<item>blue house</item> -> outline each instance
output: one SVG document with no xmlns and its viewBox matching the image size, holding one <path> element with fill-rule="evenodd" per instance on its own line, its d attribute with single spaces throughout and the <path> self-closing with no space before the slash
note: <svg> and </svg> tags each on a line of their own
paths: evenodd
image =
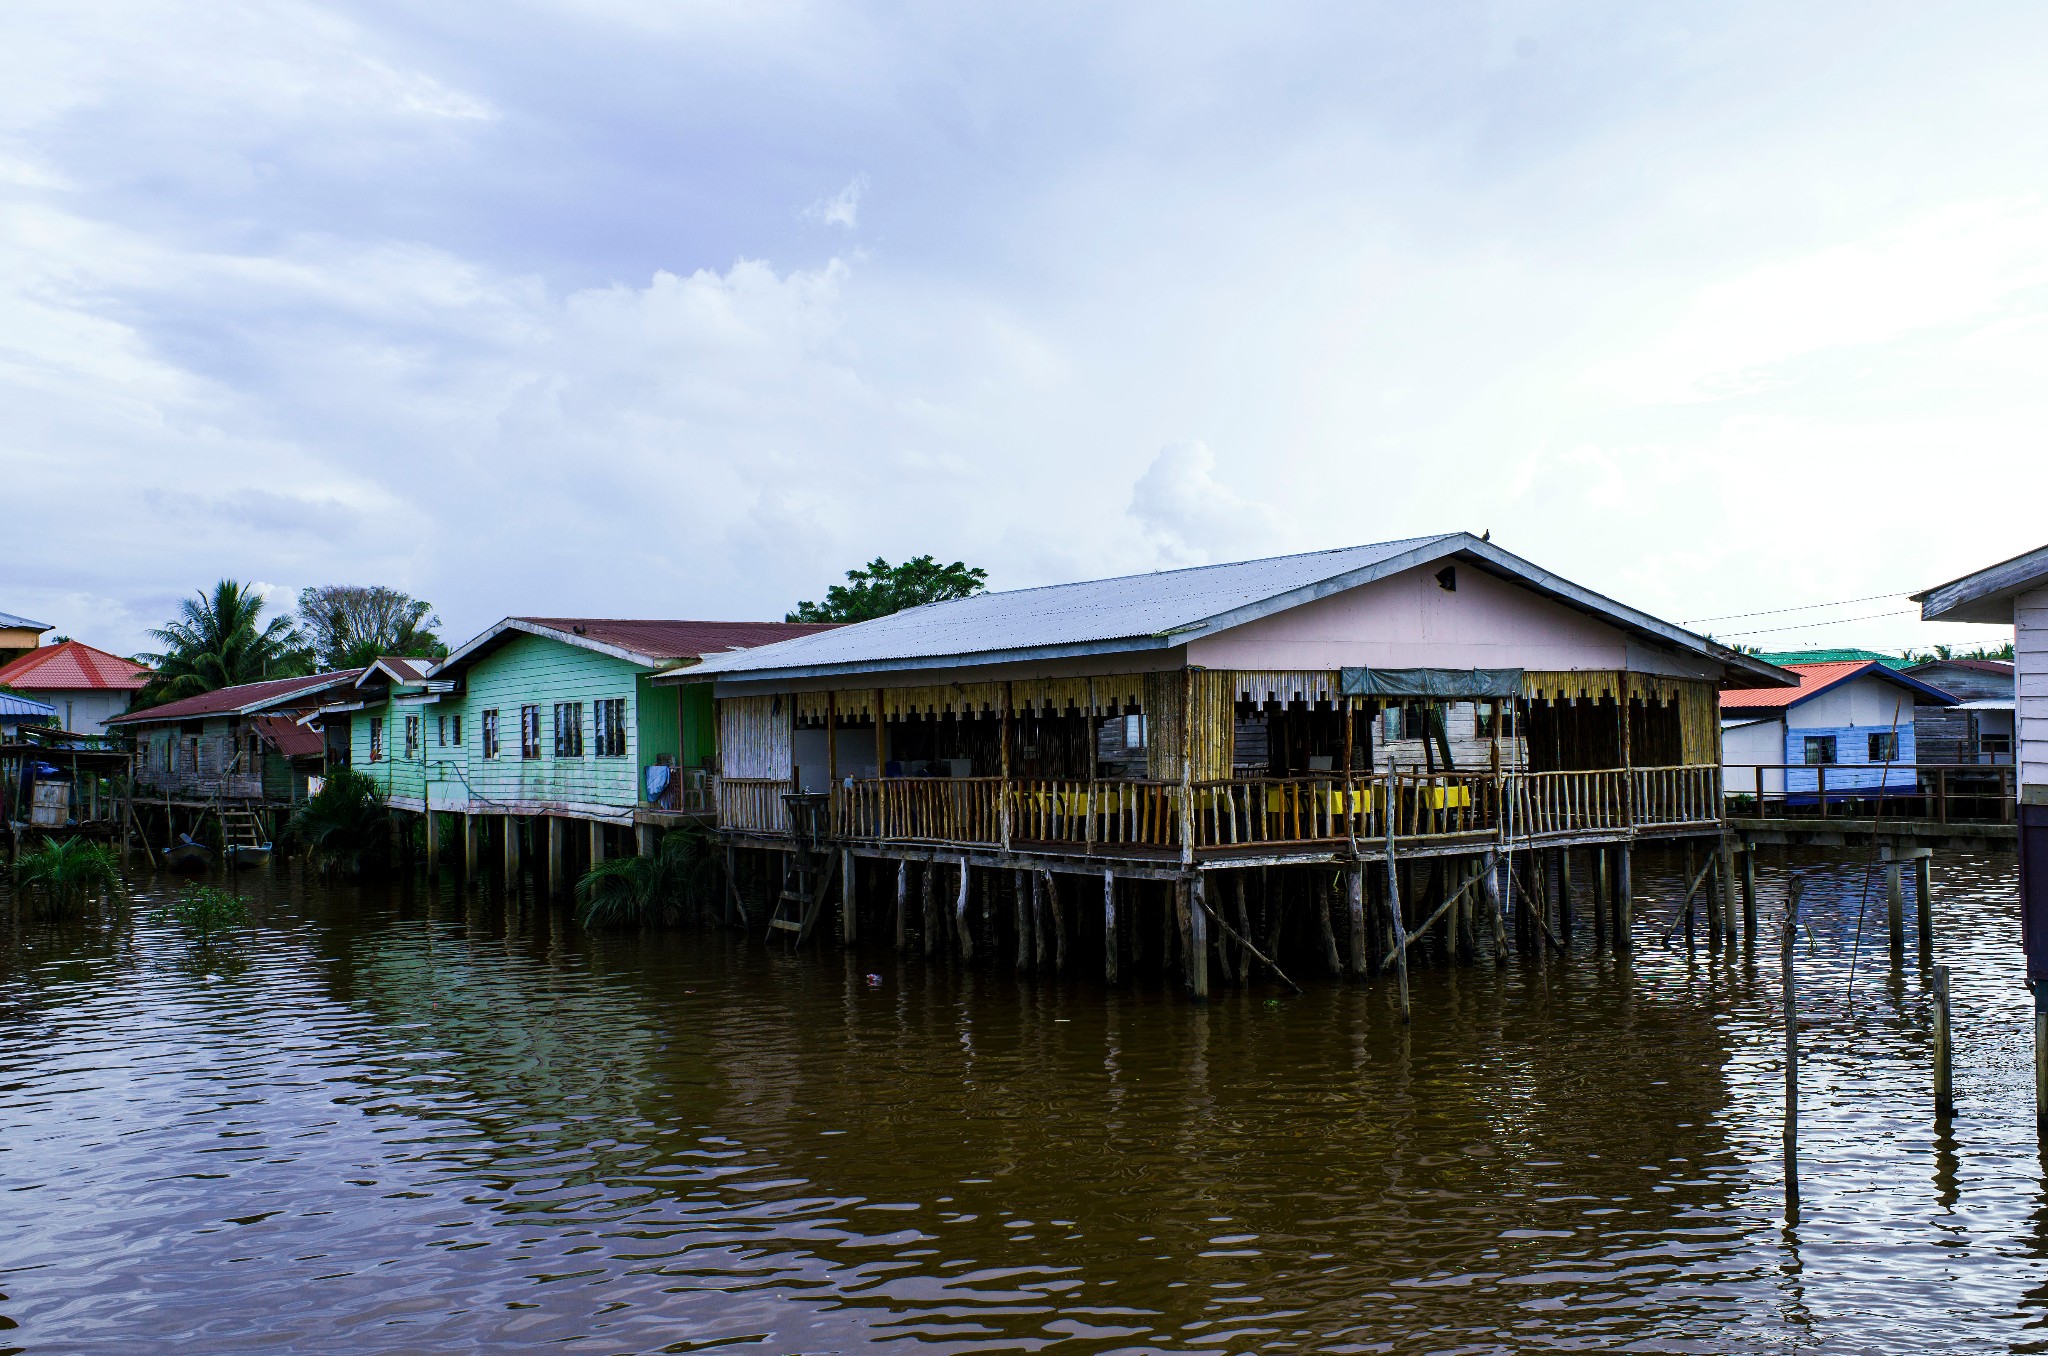
<svg viewBox="0 0 2048 1356">
<path fill-rule="evenodd" d="M 1919 679 L 1875 661 L 1844 661 L 1784 666 L 1800 678 L 1800 687 L 1733 690 L 1721 693 L 1724 788 L 1727 795 L 1754 795 L 1797 802 L 1815 799 L 1824 785 L 1828 794 L 1909 795 L 1918 793 L 1916 715 L 1920 709 L 1954 707 L 1959 699 Z"/>
</svg>

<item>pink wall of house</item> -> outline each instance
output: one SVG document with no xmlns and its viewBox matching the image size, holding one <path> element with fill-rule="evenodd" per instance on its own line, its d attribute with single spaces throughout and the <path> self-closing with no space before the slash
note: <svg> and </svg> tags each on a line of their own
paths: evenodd
<svg viewBox="0 0 2048 1356">
<path fill-rule="evenodd" d="M 1456 592 L 1443 589 L 1434 577 L 1439 566 L 1424 566 L 1189 643 L 1188 662 L 1201 667 L 1245 669 L 1334 669 L 1353 666 L 1397 668 L 1520 668 L 1530 670 L 1631 669 L 1680 676 L 1719 677 L 1715 668 L 1631 642 L 1623 631 L 1464 563 L 1458 564 Z"/>
</svg>

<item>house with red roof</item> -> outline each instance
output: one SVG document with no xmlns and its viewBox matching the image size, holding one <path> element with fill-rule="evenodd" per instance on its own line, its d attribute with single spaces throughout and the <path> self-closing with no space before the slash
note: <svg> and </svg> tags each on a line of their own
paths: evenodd
<svg viewBox="0 0 2048 1356">
<path fill-rule="evenodd" d="M 106 732 L 106 722 L 128 710 L 135 696 L 153 676 L 153 671 L 141 664 L 75 640 L 65 640 L 32 650 L 0 667 L 0 687 L 52 706 L 62 729 L 71 733 L 99 735 Z"/>
<path fill-rule="evenodd" d="M 1918 792 L 1916 713 L 1957 706 L 1959 700 L 1948 692 L 1875 660 L 1784 665 L 1799 678 L 1799 687 L 1728 690 L 1720 693 L 1724 793 L 1798 802 L 1815 800 L 1824 786 L 1829 795 L 1910 795 Z"/>
<path fill-rule="evenodd" d="M 137 744 L 136 780 L 140 787 L 184 801 L 248 800 L 287 806 L 307 797 L 310 778 L 319 774 L 329 753 L 318 732 L 298 723 L 334 693 L 350 685 L 363 670 L 351 669 L 232 686 L 113 717 L 106 723 L 110 731 L 132 735 Z"/>
</svg>

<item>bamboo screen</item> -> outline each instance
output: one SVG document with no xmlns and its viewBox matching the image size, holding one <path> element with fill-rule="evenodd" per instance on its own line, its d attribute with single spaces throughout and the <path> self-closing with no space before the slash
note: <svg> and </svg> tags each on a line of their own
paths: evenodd
<svg viewBox="0 0 2048 1356">
<path fill-rule="evenodd" d="M 778 695 L 765 696 L 724 698 L 718 701 L 722 776 L 741 779 L 787 779 L 792 771 L 790 698 Z"/>
<path fill-rule="evenodd" d="M 1604 670 L 1585 670 L 1581 671 L 1526 671 L 1523 676 L 1523 694 L 1530 700 L 1567 700 L 1616 698 L 1624 676 L 1620 671 Z M 1641 675 L 1626 675 L 1631 681 Z"/>
<path fill-rule="evenodd" d="M 1301 700 L 1311 706 L 1335 699 L 1340 693 L 1339 673 L 1328 670 L 1288 671 L 1264 671 L 1239 670 L 1230 675 L 1233 699 L 1247 701 L 1260 706 L 1270 703 L 1290 704 Z"/>
</svg>

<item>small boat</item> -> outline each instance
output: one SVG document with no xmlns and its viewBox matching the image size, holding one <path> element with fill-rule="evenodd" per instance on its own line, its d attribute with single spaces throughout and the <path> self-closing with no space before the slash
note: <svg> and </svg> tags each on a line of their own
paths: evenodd
<svg viewBox="0 0 2048 1356">
<path fill-rule="evenodd" d="M 189 834 L 180 834 L 178 842 L 164 850 L 165 864 L 170 871 L 180 874 L 199 874 L 204 872 L 214 863 L 215 855 L 211 849 L 191 838 Z"/>
<path fill-rule="evenodd" d="M 229 867 L 234 869 L 266 865 L 270 859 L 272 851 L 272 844 L 266 842 L 258 844 L 230 844 L 224 849 Z"/>
</svg>

